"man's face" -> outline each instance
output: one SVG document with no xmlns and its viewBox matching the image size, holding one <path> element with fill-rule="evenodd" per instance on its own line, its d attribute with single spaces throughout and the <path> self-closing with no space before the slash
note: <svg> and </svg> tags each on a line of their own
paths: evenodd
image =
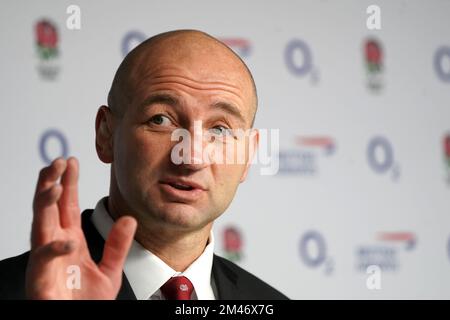
<svg viewBox="0 0 450 320">
<path fill-rule="evenodd" d="M 174 164 L 172 157 L 172 149 L 180 141 L 172 141 L 171 136 L 174 130 L 183 128 L 189 131 L 192 139 L 200 138 L 194 135 L 194 121 L 201 121 L 202 133 L 213 136 L 215 141 L 200 141 L 201 147 L 216 150 L 248 150 L 250 145 L 255 146 L 257 138 L 233 138 L 229 130 L 249 129 L 253 118 L 254 99 L 250 79 L 244 68 L 235 57 L 224 48 L 209 42 L 203 43 L 198 39 L 191 45 L 182 40 L 175 40 L 161 44 L 160 50 L 152 50 L 151 55 L 143 55 L 138 60 L 139 66 L 131 76 L 129 105 L 121 118 L 116 120 L 113 143 L 114 153 L 113 169 L 117 187 L 127 207 L 138 216 L 140 223 L 157 223 L 185 229 L 195 229 L 202 228 L 223 213 L 230 203 L 240 182 L 244 179 L 248 166 L 248 152 L 245 156 L 247 161 L 236 163 L 214 163 L 215 157 L 202 159 L 202 153 L 193 147 L 189 150 L 191 157 L 191 164 Z M 198 159 L 200 154 L 200 161 L 192 163 L 194 157 Z M 231 142 L 235 147 L 229 148 Z"/>
</svg>

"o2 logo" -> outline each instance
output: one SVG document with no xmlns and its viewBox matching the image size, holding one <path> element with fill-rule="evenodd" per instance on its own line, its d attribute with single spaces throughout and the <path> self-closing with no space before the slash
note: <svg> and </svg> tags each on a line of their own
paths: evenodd
<svg viewBox="0 0 450 320">
<path fill-rule="evenodd" d="M 139 31 L 131 31 L 127 33 L 126 33 L 122 41 L 121 48 L 123 57 L 124 57 L 133 49 L 148 38 L 147 37 L 146 35 Z"/>
<path fill-rule="evenodd" d="M 379 136 L 370 139 L 367 149 L 367 156 L 369 165 L 373 171 L 379 174 L 385 174 L 389 172 L 391 173 L 391 177 L 395 182 L 400 176 L 400 169 L 399 165 L 395 161 L 393 148 L 390 142 L 386 138 Z"/>
<path fill-rule="evenodd" d="M 299 77 L 303 77 L 307 75 L 310 75 L 311 82 L 314 84 L 319 81 L 319 73 L 318 69 L 314 66 L 312 54 L 310 49 L 306 42 L 299 39 L 295 39 L 290 41 L 287 45 L 284 53 L 285 61 L 290 72 Z"/>
<path fill-rule="evenodd" d="M 324 238 L 319 232 L 311 230 L 303 234 L 300 240 L 300 256 L 305 265 L 311 268 L 318 268 L 324 265 L 324 272 L 328 275 L 332 273 L 334 268 L 334 264 L 333 259 L 327 256 L 327 250 L 326 243 Z"/>
<path fill-rule="evenodd" d="M 56 129 L 49 129 L 43 133 L 40 139 L 39 144 L 39 152 L 41 157 L 44 162 L 49 165 L 54 159 L 58 157 L 62 157 L 67 158 L 69 150 L 68 149 L 68 145 L 67 140 L 63 134 L 63 133 Z M 59 146 L 59 152 L 54 152 L 55 146 L 57 150 Z M 52 153 L 52 155 L 48 154 Z"/>
<path fill-rule="evenodd" d="M 443 46 L 443 47 L 438 48 L 434 56 L 434 58 L 433 62 L 435 70 L 439 78 L 444 82 L 450 82 L 450 47 Z"/>
</svg>

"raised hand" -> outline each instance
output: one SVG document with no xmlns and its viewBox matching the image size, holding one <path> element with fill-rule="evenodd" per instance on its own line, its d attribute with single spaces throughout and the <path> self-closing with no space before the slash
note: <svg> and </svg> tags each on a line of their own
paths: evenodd
<svg viewBox="0 0 450 320">
<path fill-rule="evenodd" d="M 131 217 L 123 217 L 117 220 L 112 229 L 105 244 L 102 260 L 98 265 L 92 260 L 87 245 L 81 226 L 81 219 L 78 201 L 78 160 L 72 157 L 67 160 L 60 158 L 56 159 L 51 165 L 41 170 L 38 180 L 33 203 L 33 219 L 31 241 L 31 250 L 26 275 L 26 293 L 28 298 L 33 299 L 115 299 L 121 286 L 123 266 L 134 236 L 137 224 L 135 219 Z M 72 265 L 80 271 L 80 288 L 68 285 L 68 271 Z"/>
</svg>

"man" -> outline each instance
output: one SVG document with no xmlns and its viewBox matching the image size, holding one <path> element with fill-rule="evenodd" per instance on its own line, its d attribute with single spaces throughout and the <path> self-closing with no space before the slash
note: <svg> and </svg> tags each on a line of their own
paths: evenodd
<svg viewBox="0 0 450 320">
<path fill-rule="evenodd" d="M 110 196 L 100 200 L 94 210 L 86 210 L 80 215 L 77 192 L 78 164 L 76 158 L 58 159 L 40 172 L 33 204 L 34 213 L 30 252 L 0 262 L 0 298 L 62 299 L 285 299 L 286 297 L 259 279 L 230 262 L 213 254 L 214 241 L 211 230 L 213 223 L 228 207 L 239 185 L 246 177 L 252 154 L 258 142 L 258 133 L 252 127 L 257 106 L 256 89 L 250 72 L 241 59 L 221 42 L 202 32 L 190 30 L 180 30 L 161 34 L 147 40 L 127 55 L 115 75 L 108 98 L 108 106 L 99 107 L 96 120 L 96 150 L 101 161 L 111 164 Z M 186 130 L 195 142 L 178 153 L 173 151 L 180 141 L 174 141 L 173 134 L 178 130 Z M 225 150 L 235 151 L 242 147 L 247 151 L 243 162 L 216 161 Z M 80 275 L 78 283 L 68 281 L 72 271 Z M 242 129 L 254 134 L 239 137 L 234 133 Z"/>
</svg>

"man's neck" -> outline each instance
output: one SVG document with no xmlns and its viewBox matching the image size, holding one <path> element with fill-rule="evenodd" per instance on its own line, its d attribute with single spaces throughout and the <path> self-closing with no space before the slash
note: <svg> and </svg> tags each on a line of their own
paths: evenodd
<svg viewBox="0 0 450 320">
<path fill-rule="evenodd" d="M 212 222 L 199 230 L 186 232 L 180 232 L 180 230 L 172 229 L 160 226 L 149 226 L 138 221 L 138 227 L 135 236 L 135 240 L 141 244 L 146 249 L 161 259 L 165 263 L 177 272 L 184 272 L 203 252 L 208 242 L 212 226 Z M 108 197 L 107 206 L 107 211 L 113 220 L 116 220 L 123 215 L 111 199 L 111 197 Z"/>
</svg>

